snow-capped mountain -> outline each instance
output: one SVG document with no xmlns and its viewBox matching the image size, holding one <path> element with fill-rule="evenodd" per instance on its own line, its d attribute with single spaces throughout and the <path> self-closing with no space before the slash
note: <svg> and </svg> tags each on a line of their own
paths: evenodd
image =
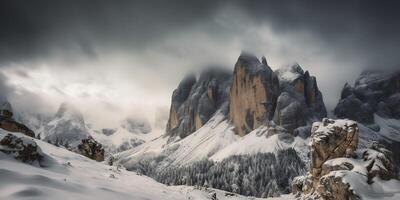
<svg viewBox="0 0 400 200">
<path fill-rule="evenodd" d="M 234 72 L 220 71 L 216 70 L 206 71 L 197 79 L 193 76 L 187 76 L 173 93 L 169 118 L 165 135 L 130 150 L 114 155 L 117 164 L 121 164 L 130 170 L 137 170 L 154 177 L 158 180 L 161 174 L 174 169 L 191 168 L 200 165 L 204 160 L 215 161 L 221 165 L 235 156 L 241 159 L 246 159 L 246 156 L 255 156 L 255 161 L 265 154 L 269 156 L 280 155 L 288 156 L 285 160 L 290 161 L 296 170 L 286 173 L 289 180 L 305 169 L 304 162 L 308 161 L 307 155 L 308 151 L 307 145 L 312 123 L 321 119 L 326 116 L 326 112 L 321 93 L 318 89 L 315 77 L 309 75 L 309 72 L 304 72 L 298 64 L 279 69 L 275 73 L 268 65 L 264 57 L 261 62 L 253 55 L 244 53 L 238 58 Z M 239 191 L 243 194 L 259 196 L 279 194 L 288 190 L 288 182 L 279 182 L 280 188 L 276 187 L 276 177 L 270 179 L 261 183 L 248 180 L 254 184 L 266 184 L 264 190 L 255 190 L 249 193 L 245 191 Z M 220 185 L 208 179 L 218 188 L 224 188 L 230 191 L 236 191 L 233 187 Z M 295 149 L 296 155 L 281 153 L 288 149 Z M 179 181 L 172 181 L 168 184 L 179 184 Z M 245 174 L 238 174 L 239 178 Z"/>
<path fill-rule="evenodd" d="M 43 140 L 47 141 L 56 142 L 56 141 L 64 143 L 67 142 L 71 145 L 74 146 L 78 145 L 82 139 L 86 139 L 90 135 L 85 123 L 84 117 L 80 111 L 72 105 L 68 103 L 62 103 L 53 118 L 44 125 L 43 131 L 38 133 Z"/>
<path fill-rule="evenodd" d="M 132 116 L 122 119 L 119 125 L 112 127 L 94 127 L 86 122 L 81 112 L 71 104 L 63 103 L 53 117 L 20 113 L 13 117 L 32 128 L 42 140 L 57 144 L 66 142 L 84 152 L 80 153 L 98 161 L 104 160 L 104 148 L 108 163 L 115 165 L 108 168 L 104 163 L 88 164 L 75 154 L 65 152 L 33 138 L 35 145 L 43 149 L 45 161 L 51 157 L 53 163 L 41 165 L 56 169 L 55 161 L 67 162 L 64 154 L 82 169 L 74 171 L 69 177 L 75 185 L 76 176 L 98 167 L 100 172 L 86 172 L 93 177 L 97 177 L 109 169 L 118 174 L 106 175 L 113 180 L 123 173 L 123 182 L 115 181 L 120 187 L 111 182 L 106 186 L 119 191 L 125 187 L 125 177 L 137 178 L 141 177 L 114 166 L 123 166 L 130 171 L 149 176 L 159 182 L 169 185 L 186 185 L 220 189 L 229 192 L 222 199 L 232 195 L 236 198 L 243 198 L 230 192 L 248 196 L 265 197 L 273 197 L 289 193 L 293 189 L 299 194 L 312 198 L 323 196 L 329 197 L 332 192 L 327 185 L 334 185 L 341 188 L 340 193 L 343 197 L 354 197 L 350 192 L 354 185 L 356 196 L 368 197 L 379 196 L 379 191 L 384 191 L 394 194 L 387 199 L 396 199 L 397 189 L 383 190 L 376 188 L 381 184 L 389 187 L 400 185 L 396 180 L 399 157 L 379 145 L 374 145 L 368 150 L 374 140 L 385 144 L 389 150 L 396 152 L 400 143 L 399 110 L 397 102 L 400 91 L 400 77 L 398 73 L 390 74 L 380 74 L 376 72 L 364 72 L 353 86 L 346 84 L 334 113 L 339 117 L 358 120 L 359 123 L 347 120 L 333 120 L 325 118 L 327 114 L 322 95 L 317 85 L 317 79 L 298 64 L 286 66 L 273 71 L 264 57 L 260 60 L 251 54 L 243 53 L 237 60 L 233 73 L 225 70 L 206 70 L 197 78 L 193 75 L 184 78 L 172 95 L 171 106 L 165 130 L 159 125 L 153 125 L 143 116 Z M 5 144 L 10 145 L 14 141 L 23 142 L 30 141 L 9 135 L 5 136 L 9 132 L 4 132 Z M 2 111 L 3 118 L 10 119 L 11 104 L 4 104 Z M 371 194 L 360 194 L 362 184 L 367 184 L 371 189 Z M 21 165 L 9 160 L 9 155 L 0 155 L 7 159 L 6 166 Z M 141 198 L 117 192 L 108 195 Z M 340 138 L 344 134 L 352 135 L 352 141 L 347 141 L 350 137 L 345 136 L 344 143 Z M 157 197 L 158 193 L 146 194 L 144 198 Z M 2 148 L 5 154 L 10 154 L 10 147 Z M 90 195 L 98 190 L 95 189 L 82 192 Z M 341 184 L 345 180 L 352 184 L 351 187 Z M 156 182 L 148 182 L 149 186 L 158 187 Z M 88 177 L 93 185 L 100 184 Z M 188 191 L 188 187 L 172 187 L 183 189 Z M 214 195 L 223 194 L 216 189 Z M 204 194 L 200 192 L 198 198 L 204 198 Z M 135 187 L 131 181 L 127 187 Z M 27 170 L 31 173 L 30 167 L 24 166 Z M 59 190 L 65 192 L 62 184 Z M 352 145 L 341 147 L 348 142 Z M 332 153 L 332 157 L 322 157 Z M 315 192 L 317 187 L 325 187 Z M 51 170 L 42 173 L 52 174 Z M 384 183 L 377 179 L 384 178 Z M 373 179 L 379 184 L 372 184 Z M 328 149 L 332 147 L 334 154 Z M 19 174 L 7 168 L 12 173 Z M 296 179 L 300 175 L 305 175 Z"/>
<path fill-rule="evenodd" d="M 379 141 L 385 144 L 388 149 L 394 152 L 398 152 L 400 148 L 400 71 L 399 70 L 392 72 L 370 71 L 363 71 L 353 85 L 346 83 L 342 91 L 340 99 L 334 111 L 338 118 L 348 118 L 359 122 L 359 126 L 361 130 L 360 139 L 360 145 L 365 147 L 372 141 Z M 397 168 L 400 168 L 400 157 L 397 153 L 393 155 L 397 164 Z"/>
<path fill-rule="evenodd" d="M 201 166 L 208 165 L 221 167 L 235 158 L 245 160 L 247 156 L 254 156 L 253 160 L 257 160 L 262 153 L 289 156 L 285 158 L 295 170 L 290 172 L 283 172 L 286 179 L 291 179 L 305 171 L 304 163 L 309 163 L 309 151 L 308 144 L 313 122 L 321 121 L 327 114 L 321 93 L 318 88 L 316 78 L 306 72 L 297 64 L 286 66 L 273 71 L 268 65 L 264 57 L 261 62 L 254 56 L 249 54 L 242 54 L 238 59 L 232 76 L 228 75 L 222 76 L 219 72 L 207 71 L 197 79 L 192 76 L 186 77 L 179 85 L 173 94 L 167 129 L 165 135 L 134 148 L 115 155 L 116 163 L 121 164 L 130 170 L 139 171 L 167 184 L 183 184 L 178 180 L 171 180 L 165 181 L 163 177 L 168 176 L 171 170 L 177 176 L 185 177 L 192 173 L 197 173 L 194 169 L 201 170 Z M 377 134 L 365 124 L 359 124 L 360 135 L 359 146 L 366 148 L 372 140 L 377 140 L 385 134 L 396 134 L 395 139 L 400 133 L 391 131 L 397 129 L 396 119 L 385 119 L 375 115 L 375 121 L 380 126 L 382 133 Z M 271 195 L 285 192 L 287 183 L 279 181 L 279 177 L 270 177 L 263 192 L 256 189 L 249 193 L 256 196 Z M 206 180 L 215 187 L 231 191 L 236 191 L 234 187 L 221 185 L 218 180 Z M 296 155 L 281 153 L 294 148 Z M 190 178 L 191 184 L 199 184 L 197 178 Z M 263 184 L 250 179 L 251 184 Z M 280 187 L 275 187 L 274 180 L 279 182 Z M 202 104 L 213 105 L 212 109 Z M 228 178 L 225 182 L 236 182 Z M 240 178 L 245 174 L 235 174 Z M 243 194 L 250 194 L 245 191 L 239 191 Z"/>
</svg>

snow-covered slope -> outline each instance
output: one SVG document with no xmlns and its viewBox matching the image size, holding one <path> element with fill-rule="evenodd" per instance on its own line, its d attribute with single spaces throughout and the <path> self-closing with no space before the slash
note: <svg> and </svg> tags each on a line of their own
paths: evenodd
<svg viewBox="0 0 400 200">
<path fill-rule="evenodd" d="M 46 155 L 45 162 L 45 167 L 39 167 L 23 163 L 6 154 L 0 152 L 0 199 L 4 200 L 25 199 L 95 199 L 99 200 L 104 199 L 133 199 L 137 200 L 160 199 L 168 200 L 191 199 L 195 200 L 206 199 L 210 199 L 212 193 L 216 193 L 218 199 L 248 199 L 239 195 L 229 196 L 225 196 L 226 192 L 212 189 L 205 190 L 201 190 L 186 186 L 174 186 L 172 187 L 161 184 L 148 177 L 139 175 L 114 166 L 109 166 L 104 163 L 100 163 L 74 153 L 39 140 L 33 139 L 39 146 Z M 0 136 L 4 136 L 7 132 L 0 129 Z M 292 196 L 285 196 L 279 199 L 288 199 Z M 19 137 L 24 136 L 18 133 L 12 133 Z"/>
<path fill-rule="evenodd" d="M 298 151 L 303 159 L 306 159 L 307 149 L 307 141 L 299 137 L 294 137 L 289 134 L 269 134 L 269 130 L 266 126 L 261 127 L 242 137 L 240 137 L 233 132 L 233 127 L 222 113 L 218 112 L 211 120 L 198 130 L 185 138 L 177 141 L 168 141 L 168 137 L 161 137 L 130 150 L 114 155 L 118 162 L 129 169 L 137 162 L 143 159 L 164 158 L 163 166 L 184 166 L 203 159 L 211 159 L 215 161 L 220 161 L 234 155 L 251 155 L 261 153 L 276 152 L 277 150 L 292 147 Z"/>
</svg>

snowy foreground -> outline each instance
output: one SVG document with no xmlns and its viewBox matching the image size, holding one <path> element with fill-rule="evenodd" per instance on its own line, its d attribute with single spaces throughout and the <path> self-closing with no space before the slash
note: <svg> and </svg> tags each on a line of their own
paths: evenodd
<svg viewBox="0 0 400 200">
<path fill-rule="evenodd" d="M 0 152 L 0 199 L 4 200 L 13 199 L 102 199 L 116 199 L 153 200 L 206 199 L 211 199 L 211 194 L 215 192 L 219 200 L 226 199 L 257 199 L 252 197 L 246 197 L 238 195 L 230 196 L 225 196 L 227 192 L 211 189 L 197 189 L 187 186 L 167 186 L 157 182 L 148 177 L 138 175 L 134 172 L 132 172 L 102 163 L 97 162 L 80 155 L 35 139 L 34 139 L 41 149 L 46 155 L 44 163 L 45 167 L 40 167 L 33 165 L 27 164 L 15 159 L 11 156 Z M 276 199 L 292 199 L 292 196 L 284 196 Z M 0 137 L 1 139 L 7 132 L 1 130 Z M 15 133 L 18 137 L 23 135 Z"/>
</svg>

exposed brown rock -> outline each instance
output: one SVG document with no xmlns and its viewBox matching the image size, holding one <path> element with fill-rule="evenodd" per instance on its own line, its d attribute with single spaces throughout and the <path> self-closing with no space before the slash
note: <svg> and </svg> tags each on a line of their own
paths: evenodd
<svg viewBox="0 0 400 200">
<path fill-rule="evenodd" d="M 103 161 L 104 159 L 104 149 L 101 144 L 96 141 L 91 137 L 84 139 L 80 142 L 82 143 L 78 145 L 78 153 L 79 153 L 87 157 L 97 161 Z"/>
<path fill-rule="evenodd" d="M 27 127 L 26 126 L 22 124 L 17 122 L 10 118 L 0 117 L 0 128 L 1 128 L 7 131 L 12 132 L 19 132 L 24 134 L 30 137 L 35 137 L 35 133 Z"/>
<path fill-rule="evenodd" d="M 358 182 L 353 182 L 350 180 L 366 180 L 365 184 L 369 184 L 373 183 L 373 177 L 379 177 L 383 180 L 389 180 L 397 177 L 391 152 L 387 150 L 381 145 L 374 142 L 369 149 L 356 151 L 358 139 L 358 128 L 356 122 L 349 120 L 338 120 L 324 119 L 319 123 L 314 123 L 311 132 L 311 164 L 309 173 L 305 176 L 296 177 L 292 183 L 292 192 L 301 199 L 350 200 L 360 199 L 359 195 L 353 189 L 352 184 L 358 184 Z"/>
<path fill-rule="evenodd" d="M 344 183 L 343 178 L 341 176 L 337 176 L 333 173 L 324 176 L 320 179 L 318 188 L 317 189 L 318 194 L 324 199 L 327 200 L 358 200 L 361 198 L 353 192 L 349 184 L 348 183 Z"/>
<path fill-rule="evenodd" d="M 229 105 L 230 112 L 229 117 L 235 126 L 235 130 L 238 135 L 243 136 L 273 118 L 277 98 L 279 94 L 279 82 L 277 77 L 268 65 L 260 63 L 256 57 L 251 55 L 242 54 L 239 58 L 235 66 L 232 84 L 230 90 L 230 107 Z"/>
<path fill-rule="evenodd" d="M 318 122 L 314 123 L 311 132 L 311 173 L 314 179 L 314 184 L 316 184 L 321 176 L 322 164 L 326 161 L 330 159 L 342 157 L 351 157 L 354 153 L 357 147 L 358 141 L 358 127 L 356 122 L 348 120 L 333 120 L 325 118 L 322 122 Z"/>
<path fill-rule="evenodd" d="M 39 146 L 30 138 L 18 137 L 12 134 L 8 134 L 2 138 L 0 142 L 0 145 L 7 148 L 0 148 L 0 152 L 1 151 L 7 154 L 12 154 L 15 158 L 24 162 L 31 163 L 38 161 L 39 162 L 43 159 L 43 154 Z"/>
</svg>

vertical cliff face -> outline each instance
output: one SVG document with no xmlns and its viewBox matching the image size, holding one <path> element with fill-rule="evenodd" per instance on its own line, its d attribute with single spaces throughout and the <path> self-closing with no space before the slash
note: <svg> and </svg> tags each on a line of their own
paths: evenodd
<svg viewBox="0 0 400 200">
<path fill-rule="evenodd" d="M 279 82 L 277 77 L 270 67 L 269 67 L 264 58 L 262 63 L 253 55 L 242 54 L 239 58 L 235 66 L 234 72 L 230 93 L 229 118 L 235 126 L 235 130 L 238 135 L 243 136 L 266 122 L 272 119 L 276 105 L 276 101 L 279 94 Z"/>
<path fill-rule="evenodd" d="M 228 118 L 235 128 L 235 131 L 238 135 L 243 136 L 262 125 L 266 125 L 272 121 L 276 124 L 286 129 L 287 132 L 295 133 L 297 128 L 302 126 L 311 125 L 312 122 L 321 120 L 326 114 L 325 106 L 323 102 L 322 95 L 317 86 L 316 78 L 310 75 L 307 70 L 305 73 L 298 64 L 282 68 L 274 72 L 268 65 L 266 60 L 263 56 L 261 63 L 258 58 L 253 55 L 242 53 L 239 57 L 235 65 L 233 77 L 230 72 L 215 70 L 209 70 L 203 73 L 197 81 L 194 76 L 190 76 L 184 79 L 173 93 L 170 114 L 166 131 L 168 136 L 179 136 L 182 138 L 197 130 L 207 122 L 212 116 L 225 102 L 229 108 L 229 114 L 226 112 Z"/>
<path fill-rule="evenodd" d="M 169 117 L 166 130 L 166 135 L 169 136 L 174 137 L 178 136 L 182 138 L 197 130 L 206 123 L 221 106 L 223 103 L 228 101 L 228 90 L 231 79 L 231 73 L 221 69 L 210 69 L 203 72 L 198 79 L 193 75 L 186 77 L 179 85 L 177 89 L 173 93 Z"/>
<path fill-rule="evenodd" d="M 290 132 L 294 131 L 297 127 L 304 126 L 312 122 L 320 120 L 327 115 L 326 109 L 323 100 L 322 95 L 317 86 L 316 78 L 310 75 L 308 71 L 304 72 L 302 68 L 297 64 L 287 66 L 279 69 L 275 72 L 279 78 L 280 90 L 280 94 L 277 103 L 274 119 L 275 123 L 285 128 Z"/>
</svg>

